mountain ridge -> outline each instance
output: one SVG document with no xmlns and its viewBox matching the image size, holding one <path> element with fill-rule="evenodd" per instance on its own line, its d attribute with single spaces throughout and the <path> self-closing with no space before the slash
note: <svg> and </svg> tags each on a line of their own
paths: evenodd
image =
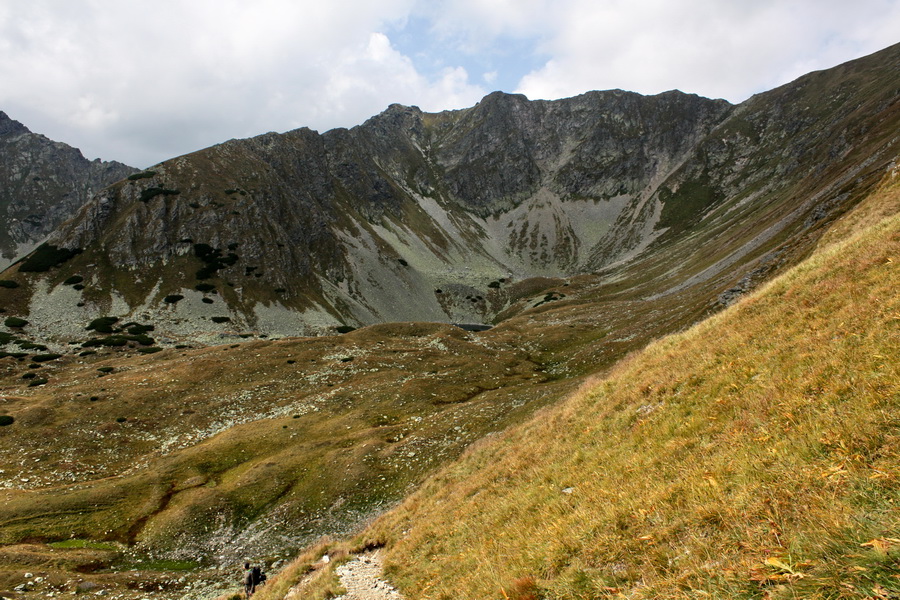
<svg viewBox="0 0 900 600">
<path fill-rule="evenodd" d="M 495 282 L 593 274 L 610 279 L 632 277 L 639 270 L 668 273 L 672 289 L 713 278 L 728 298 L 783 262 L 782 240 L 845 211 L 888 165 L 890 140 L 875 120 L 896 120 L 896 97 L 887 80 L 898 70 L 897 46 L 831 70 L 814 73 L 737 105 L 673 91 L 649 97 L 613 89 L 550 102 L 497 92 L 470 108 L 434 114 L 396 104 L 352 129 L 336 129 L 320 134 L 306 128 L 229 142 L 167 161 L 146 172 L 149 176 L 108 187 L 48 243 L 87 252 L 60 269 L 85 277 L 101 294 L 84 295 L 85 311 L 66 310 L 60 321 L 85 321 L 112 310 L 129 319 L 143 313 L 175 337 L 205 332 L 212 339 L 236 330 L 274 335 L 310 334 L 385 321 L 491 322 L 520 301 Z M 212 309 L 209 295 L 197 291 L 197 244 L 227 259 L 205 272 L 218 294 Z M 731 255 L 700 268 L 696 245 L 711 244 L 722 234 L 732 239 Z M 48 280 L 31 305 L 60 307 L 60 278 Z M 766 206 L 767 232 L 745 222 L 757 208 Z M 140 287 L 116 280 L 122 267 L 143 281 Z M 841 131 L 841 138 L 821 139 L 817 126 Z M 173 307 L 161 301 L 172 294 L 186 299 Z M 229 319 L 229 327 L 210 326 L 213 317 Z M 673 256 L 681 266 L 660 270 Z"/>
<path fill-rule="evenodd" d="M 72 215 L 102 188 L 133 173 L 136 169 L 120 163 L 86 159 L 79 150 L 61 142 L 55 142 L 40 134 L 33 133 L 24 125 L 0 110 L 0 228 L 0 269 L 3 269 L 32 250 L 58 226 Z"/>
</svg>

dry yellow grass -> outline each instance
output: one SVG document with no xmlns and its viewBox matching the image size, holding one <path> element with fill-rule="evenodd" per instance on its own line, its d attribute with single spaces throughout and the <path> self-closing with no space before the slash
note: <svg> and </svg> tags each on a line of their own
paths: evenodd
<svg viewBox="0 0 900 600">
<path fill-rule="evenodd" d="M 620 364 L 608 378 L 588 384 L 568 401 L 503 436 L 480 443 L 365 532 L 362 543 L 387 543 L 389 575 L 410 599 L 569 598 L 626 597 L 630 598 L 895 597 L 900 594 L 900 455 L 900 275 L 900 217 L 892 216 L 820 251 L 743 302 L 682 334 L 665 338 Z M 868 200 L 843 226 L 846 233 L 868 223 L 900 200 L 900 187 L 889 184 Z"/>
</svg>

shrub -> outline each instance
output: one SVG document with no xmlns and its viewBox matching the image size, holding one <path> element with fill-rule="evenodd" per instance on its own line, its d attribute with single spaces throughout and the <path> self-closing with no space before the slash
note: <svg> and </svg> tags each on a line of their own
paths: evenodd
<svg viewBox="0 0 900 600">
<path fill-rule="evenodd" d="M 214 316 L 216 317 L 211 317 L 211 320 L 215 323 L 219 323 L 219 324 L 223 323 L 230 322 L 231 319 L 229 317 L 219 316 Z"/>
<path fill-rule="evenodd" d="M 37 363 L 46 362 L 50 361 L 55 360 L 61 357 L 63 355 L 56 353 L 48 353 L 46 354 L 42 354 L 33 356 L 32 360 Z"/>
<path fill-rule="evenodd" d="M 216 289 L 215 285 L 207 283 L 200 283 L 195 286 L 196 290 L 201 292 L 206 293 L 210 292 Z"/>
<path fill-rule="evenodd" d="M 97 368 L 97 371 L 104 373 L 109 373 L 113 371 L 114 371 L 114 367 L 108 366 L 105 366 Z"/>
<path fill-rule="evenodd" d="M 98 347 L 102 346 L 111 347 L 119 347 L 127 345 L 129 340 L 120 335 L 115 335 L 111 336 L 108 336 L 104 338 L 94 338 L 83 343 L 82 342 L 82 347 L 88 348 L 89 347 Z"/>
<path fill-rule="evenodd" d="M 140 324 L 136 323 L 132 323 L 125 325 L 129 334 L 134 335 L 141 335 L 151 331 L 155 331 L 155 326 L 151 324 L 145 325 Z"/>
<path fill-rule="evenodd" d="M 143 172 L 137 173 L 130 175 L 127 179 L 131 181 L 135 181 L 147 178 L 152 178 L 158 173 L 155 171 L 149 170 Z"/>
<path fill-rule="evenodd" d="M 174 304 L 178 302 L 184 298 L 184 296 L 179 294 L 173 294 L 167 296 L 163 299 L 165 303 Z"/>
<path fill-rule="evenodd" d="M 26 326 L 29 322 L 27 320 L 17 317 L 12 316 L 6 318 L 4 322 L 5 326 L 12 328 L 18 328 Z"/>
<path fill-rule="evenodd" d="M 202 302 L 204 303 L 211 304 L 215 302 L 210 298 L 208 298 L 204 297 L 203 299 L 202 297 Z"/>
<path fill-rule="evenodd" d="M 127 418 L 125 417 L 118 417 L 116 420 L 117 423 L 123 423 L 127 421 Z"/>
<path fill-rule="evenodd" d="M 119 317 L 105 316 L 92 320 L 86 328 L 86 330 L 93 330 L 99 333 L 114 333 L 113 325 L 119 321 Z"/>
<path fill-rule="evenodd" d="M 18 340 L 14 343 L 19 347 L 24 350 L 29 350 L 46 351 L 47 347 L 44 345 L 25 340 Z"/>
<path fill-rule="evenodd" d="M 500 282 L 498 281 L 493 281 L 488 284 L 489 289 L 490 288 L 496 289 L 500 288 Z"/>
<path fill-rule="evenodd" d="M 142 191 L 139 200 L 142 202 L 146 203 L 158 196 L 162 195 L 165 196 L 176 195 L 180 194 L 180 190 L 175 190 L 155 187 L 151 187 Z"/>
<path fill-rule="evenodd" d="M 150 337 L 145 334 L 140 334 L 136 335 L 122 336 L 127 340 L 136 342 L 144 346 L 152 346 L 155 342 L 154 338 Z"/>
<path fill-rule="evenodd" d="M 83 251 L 80 249 L 71 249 L 61 248 L 45 243 L 36 248 L 24 261 L 19 268 L 19 272 L 44 272 L 69 260 Z"/>
<path fill-rule="evenodd" d="M 79 283 L 72 286 L 74 290 L 79 291 L 83 290 L 85 287 L 84 285 Z"/>
<path fill-rule="evenodd" d="M 150 354 L 162 351 L 164 349 L 163 348 L 153 346 L 155 347 L 149 347 L 139 348 L 137 351 L 142 354 Z"/>
<path fill-rule="evenodd" d="M 43 385 L 49 382 L 46 378 L 38 378 L 36 379 L 35 379 L 30 382 L 28 387 L 35 387 Z"/>
<path fill-rule="evenodd" d="M 19 286 L 18 282 L 11 280 L 0 280 L 0 288 L 4 288 L 13 289 L 19 287 Z"/>
<path fill-rule="evenodd" d="M 83 282 L 84 280 L 83 276 L 78 275 L 74 275 L 67 278 L 64 282 L 63 280 L 63 285 L 73 285 L 78 284 Z"/>
<path fill-rule="evenodd" d="M 357 328 L 350 326 L 346 325 L 336 326 L 336 331 L 341 334 L 345 334 L 353 331 Z"/>
<path fill-rule="evenodd" d="M 13 417 L 9 415 L 0 415 L 0 426 L 6 426 L 11 425 L 15 421 L 14 417 Z"/>
<path fill-rule="evenodd" d="M 207 265 L 197 271 L 196 278 L 201 280 L 213 277 L 218 270 L 235 264 L 240 258 L 232 252 L 225 256 L 222 255 L 222 251 L 204 243 L 194 244 L 194 254 Z"/>
<path fill-rule="evenodd" d="M 33 379 L 37 377 L 37 374 L 33 372 L 27 372 L 20 377 L 23 379 Z"/>
</svg>

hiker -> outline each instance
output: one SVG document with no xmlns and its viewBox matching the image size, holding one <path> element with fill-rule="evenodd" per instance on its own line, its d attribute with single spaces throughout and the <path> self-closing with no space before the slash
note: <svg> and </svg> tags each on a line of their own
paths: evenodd
<svg viewBox="0 0 900 600">
<path fill-rule="evenodd" d="M 251 568 L 250 562 L 246 562 L 244 565 L 244 585 L 246 596 L 249 599 L 259 586 L 265 582 L 267 576 L 258 565 Z"/>
</svg>

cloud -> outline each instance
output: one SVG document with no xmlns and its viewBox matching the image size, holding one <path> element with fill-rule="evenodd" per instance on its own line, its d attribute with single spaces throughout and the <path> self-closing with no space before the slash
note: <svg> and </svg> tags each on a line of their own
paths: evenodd
<svg viewBox="0 0 900 600">
<path fill-rule="evenodd" d="M 31 0 L 0 3 L 0 109 L 39 132 L 81 148 L 87 156 L 120 160 L 141 167 L 232 138 L 305 126 L 320 130 L 357 124 L 395 102 L 417 105 L 428 112 L 470 106 L 494 88 L 525 93 L 532 98 L 560 98 L 595 89 L 623 88 L 651 94 L 673 88 L 738 101 L 815 69 L 825 68 L 893 44 L 900 27 L 900 0 L 797 0 L 789 3 L 778 0 L 496 0 L 330 0 L 190 0 Z"/>
<path fill-rule="evenodd" d="M 302 126 L 324 129 L 336 126 L 352 126 L 395 102 L 420 103 L 434 110 L 473 104 L 485 91 L 469 83 L 466 72 L 450 68 L 430 78 L 419 75 L 406 58 L 393 50 L 388 39 L 378 32 L 385 24 L 402 18 L 411 10 L 412 0 L 304 2 L 288 0 L 194 0 L 187 2 L 168 0 L 117 2 L 113 0 L 31 0 L 27 3 L 4 3 L 0 9 L 0 81 L 0 108 L 36 131 L 81 148 L 88 157 L 115 158 L 140 167 L 231 138 Z"/>
<path fill-rule="evenodd" d="M 838 0 L 803 0 L 787 3 L 776 0 L 757 0 L 753 2 L 710 0 L 684 0 L 678 3 L 665 0 L 564 0 L 555 12 L 552 32 L 543 38 L 543 50 L 551 57 L 544 65 L 523 77 L 517 89 L 532 98 L 560 98 L 592 89 L 622 88 L 647 94 L 676 89 L 712 97 L 723 97 L 737 103 L 758 92 L 787 82 L 811 70 L 826 68 L 896 43 L 896 32 L 900 31 L 900 3 L 894 0 L 876 0 L 851 4 Z"/>
</svg>

